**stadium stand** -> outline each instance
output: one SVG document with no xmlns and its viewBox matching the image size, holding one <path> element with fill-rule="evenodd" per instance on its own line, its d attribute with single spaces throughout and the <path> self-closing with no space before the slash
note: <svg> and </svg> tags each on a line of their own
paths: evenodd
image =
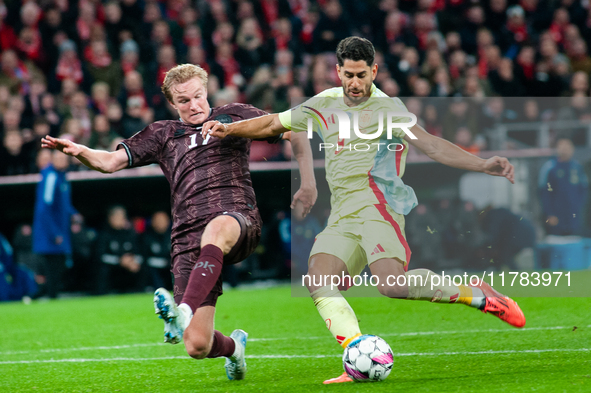
<svg viewBox="0 0 591 393">
<path fill-rule="evenodd" d="M 591 148 L 590 74 L 591 9 L 585 1 L 492 0 L 484 3 L 465 0 L 380 0 L 366 2 L 350 0 L 180 0 L 164 2 L 137 0 L 58 0 L 14 2 L 0 0 L 0 174 L 3 184 L 35 182 L 37 177 L 19 178 L 13 176 L 38 173 L 43 159 L 39 141 L 46 133 L 109 150 L 153 120 L 172 119 L 176 114 L 159 91 L 165 72 L 174 65 L 189 62 L 201 65 L 210 75 L 208 89 L 210 102 L 216 106 L 231 102 L 247 102 L 270 112 L 285 111 L 293 100 L 339 85 L 335 69 L 334 49 L 339 40 L 352 34 L 369 38 L 376 46 L 379 74 L 375 84 L 390 96 L 410 97 L 403 101 L 430 133 L 441 136 L 476 154 L 491 155 L 501 150 L 508 157 L 549 157 L 556 138 L 568 136 L 579 150 Z M 278 169 L 277 161 L 290 160 L 288 151 L 272 144 L 253 148 L 252 161 L 273 162 Z M 411 150 L 408 162 L 424 162 L 426 158 Z M 71 174 L 70 178 L 93 179 L 99 174 Z M 84 172 L 86 167 L 72 162 L 70 172 Z M 156 175 L 150 168 L 140 174 Z"/>
</svg>

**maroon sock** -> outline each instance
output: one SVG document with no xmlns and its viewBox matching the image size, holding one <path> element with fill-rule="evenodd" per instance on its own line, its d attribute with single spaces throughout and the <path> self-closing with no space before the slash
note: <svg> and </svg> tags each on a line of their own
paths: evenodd
<svg viewBox="0 0 591 393">
<path fill-rule="evenodd" d="M 187 286 L 181 303 L 186 303 L 194 313 L 203 302 L 213 288 L 221 274 L 223 263 L 223 253 L 221 249 L 214 245 L 209 245 L 203 246 L 197 262 L 191 272 Z"/>
<path fill-rule="evenodd" d="M 230 357 L 234 353 L 235 349 L 235 344 L 234 340 L 230 337 L 225 336 L 220 332 L 216 330 L 214 334 L 212 347 L 210 352 L 207 356 L 207 358 Z"/>
</svg>

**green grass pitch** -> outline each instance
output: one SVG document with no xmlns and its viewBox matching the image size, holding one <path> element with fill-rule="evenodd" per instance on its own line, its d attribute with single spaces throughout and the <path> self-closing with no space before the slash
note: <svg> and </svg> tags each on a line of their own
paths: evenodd
<svg viewBox="0 0 591 393">
<path fill-rule="evenodd" d="M 29 304 L 11 303 L 0 305 L 0 392 L 398 392 L 591 392 L 591 298 L 518 298 L 528 321 L 523 330 L 514 329 L 494 317 L 464 306 L 374 298 L 353 298 L 349 300 L 357 314 L 363 332 L 379 335 L 388 341 L 395 354 L 394 370 L 384 382 L 323 385 L 322 380 L 341 374 L 341 349 L 327 331 L 310 298 L 291 298 L 289 286 L 264 289 L 229 290 L 219 299 L 215 327 L 228 335 L 234 328 L 242 328 L 250 334 L 247 349 L 248 374 L 245 380 L 231 382 L 226 379 L 223 359 L 192 360 L 186 355 L 182 344 L 174 346 L 161 344 L 163 324 L 154 314 L 151 294 L 63 299 Z"/>
</svg>

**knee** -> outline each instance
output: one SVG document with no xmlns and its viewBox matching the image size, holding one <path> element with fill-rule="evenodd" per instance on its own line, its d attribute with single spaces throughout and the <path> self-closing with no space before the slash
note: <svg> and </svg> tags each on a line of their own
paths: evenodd
<svg viewBox="0 0 591 393">
<path fill-rule="evenodd" d="M 345 264 L 339 260 L 335 262 L 336 257 L 329 256 L 327 259 L 326 254 L 316 254 L 309 258 L 308 265 L 308 270 L 307 274 L 311 276 L 337 275 L 343 273 L 348 274 Z"/>
<path fill-rule="evenodd" d="M 220 236 L 224 229 L 224 224 L 226 224 L 228 220 L 230 222 L 229 218 L 233 219 L 233 218 L 226 216 L 220 216 L 215 218 L 206 225 L 206 230 L 204 230 L 212 236 Z"/>
<path fill-rule="evenodd" d="M 201 245 L 202 247 L 207 244 L 221 244 L 223 239 L 223 229 L 224 231 L 222 220 L 217 218 L 208 223 L 203 233 L 202 238 Z"/>
<path fill-rule="evenodd" d="M 204 337 L 184 337 L 184 341 L 186 350 L 188 355 L 195 359 L 202 359 L 206 357 L 209 353 L 211 351 L 212 341 L 211 339 L 209 340 Z"/>
<path fill-rule="evenodd" d="M 314 257 L 312 257 L 309 262 L 308 264 L 308 268 L 307 275 L 311 276 L 315 275 L 322 274 L 322 273 L 318 267 L 316 261 Z"/>
<path fill-rule="evenodd" d="M 201 240 L 201 248 L 208 244 L 212 244 L 220 248 L 224 253 L 228 253 L 237 240 L 239 239 L 241 230 L 239 225 L 235 218 L 226 215 L 218 216 L 208 223 L 203 233 Z"/>
<path fill-rule="evenodd" d="M 312 293 L 320 288 L 331 284 L 330 277 L 331 276 L 326 270 L 325 266 L 323 270 L 321 264 L 315 263 L 314 256 L 309 262 L 307 274 L 306 275 L 309 279 L 305 282 L 308 289 L 310 293 Z"/>
</svg>

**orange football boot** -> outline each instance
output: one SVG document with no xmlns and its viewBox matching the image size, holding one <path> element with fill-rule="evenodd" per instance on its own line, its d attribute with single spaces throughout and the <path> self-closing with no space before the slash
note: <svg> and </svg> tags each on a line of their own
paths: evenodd
<svg viewBox="0 0 591 393">
<path fill-rule="evenodd" d="M 344 373 L 338 377 L 330 379 L 324 381 L 323 384 L 341 383 L 348 382 L 353 382 L 353 380 L 348 376 L 346 372 L 342 372 Z"/>
<path fill-rule="evenodd" d="M 510 298 L 493 289 L 489 284 L 481 280 L 479 283 L 473 282 L 469 284 L 472 287 L 480 288 L 486 298 L 484 308 L 481 310 L 485 313 L 489 313 L 495 316 L 515 327 L 521 328 L 525 325 L 526 321 L 524 314 L 516 302 Z"/>
</svg>

